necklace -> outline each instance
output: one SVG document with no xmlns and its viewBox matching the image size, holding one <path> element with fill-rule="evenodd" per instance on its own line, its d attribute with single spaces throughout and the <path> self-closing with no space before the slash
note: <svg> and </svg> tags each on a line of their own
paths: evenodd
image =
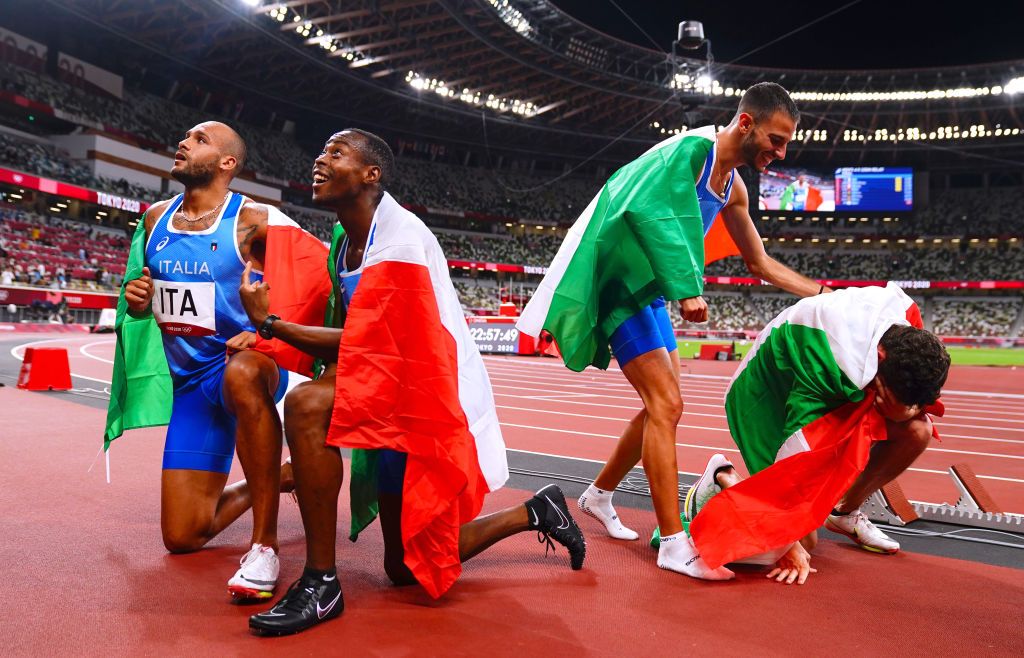
<svg viewBox="0 0 1024 658">
<path fill-rule="evenodd" d="M 175 216 L 177 216 L 188 224 L 194 224 L 202 221 L 217 213 L 224 204 L 230 195 L 230 190 L 218 205 L 210 211 L 196 218 L 189 218 L 181 208 L 175 212 Z"/>
</svg>

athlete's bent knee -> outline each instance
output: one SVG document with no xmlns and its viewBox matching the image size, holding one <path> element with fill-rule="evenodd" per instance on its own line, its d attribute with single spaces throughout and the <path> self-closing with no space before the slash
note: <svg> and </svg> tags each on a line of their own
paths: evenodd
<svg viewBox="0 0 1024 658">
<path fill-rule="evenodd" d="M 266 390 L 269 394 L 271 385 L 276 389 L 276 382 L 269 381 L 277 375 L 277 369 L 273 361 L 265 355 L 255 352 L 246 351 L 238 353 L 231 357 L 226 366 L 224 376 L 224 389 L 237 401 L 253 399 L 259 397 L 251 394 L 256 390 Z"/>
<path fill-rule="evenodd" d="M 306 382 L 296 387 L 286 395 L 284 407 L 285 426 L 289 436 L 289 440 L 302 434 L 311 428 L 324 429 L 329 423 L 334 401 L 333 396 L 333 388 L 313 382 Z"/>
<path fill-rule="evenodd" d="M 193 533 L 189 533 L 181 530 L 171 530 L 165 529 L 162 534 L 163 542 L 168 552 L 175 554 L 187 553 L 196 551 L 203 547 L 207 541 L 205 537 L 200 537 Z"/>
</svg>

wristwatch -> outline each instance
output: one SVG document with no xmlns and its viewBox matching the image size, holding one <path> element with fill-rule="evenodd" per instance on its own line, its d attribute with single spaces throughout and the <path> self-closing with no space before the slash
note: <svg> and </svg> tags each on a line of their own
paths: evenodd
<svg viewBox="0 0 1024 658">
<path fill-rule="evenodd" d="M 257 332 L 263 339 L 269 339 L 273 338 L 272 326 L 274 322 L 280 319 L 280 317 L 273 314 L 269 314 L 259 327 Z"/>
</svg>

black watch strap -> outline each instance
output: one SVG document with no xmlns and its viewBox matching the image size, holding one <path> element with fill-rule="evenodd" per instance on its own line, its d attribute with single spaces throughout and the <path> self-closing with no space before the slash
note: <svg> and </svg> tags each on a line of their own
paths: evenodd
<svg viewBox="0 0 1024 658">
<path fill-rule="evenodd" d="M 258 329 L 258 333 L 262 338 L 267 339 L 273 338 L 273 334 L 272 327 L 273 323 L 280 319 L 280 317 L 270 313 L 262 323 Z"/>
</svg>

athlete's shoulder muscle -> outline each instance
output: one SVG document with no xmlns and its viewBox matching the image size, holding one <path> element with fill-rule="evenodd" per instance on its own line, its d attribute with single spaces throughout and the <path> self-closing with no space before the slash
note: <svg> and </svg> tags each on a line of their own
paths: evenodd
<svg viewBox="0 0 1024 658">
<path fill-rule="evenodd" d="M 155 203 L 148 208 L 145 214 L 145 230 L 147 238 L 151 234 L 156 223 L 164 214 L 173 200 L 172 198 Z"/>
</svg>

